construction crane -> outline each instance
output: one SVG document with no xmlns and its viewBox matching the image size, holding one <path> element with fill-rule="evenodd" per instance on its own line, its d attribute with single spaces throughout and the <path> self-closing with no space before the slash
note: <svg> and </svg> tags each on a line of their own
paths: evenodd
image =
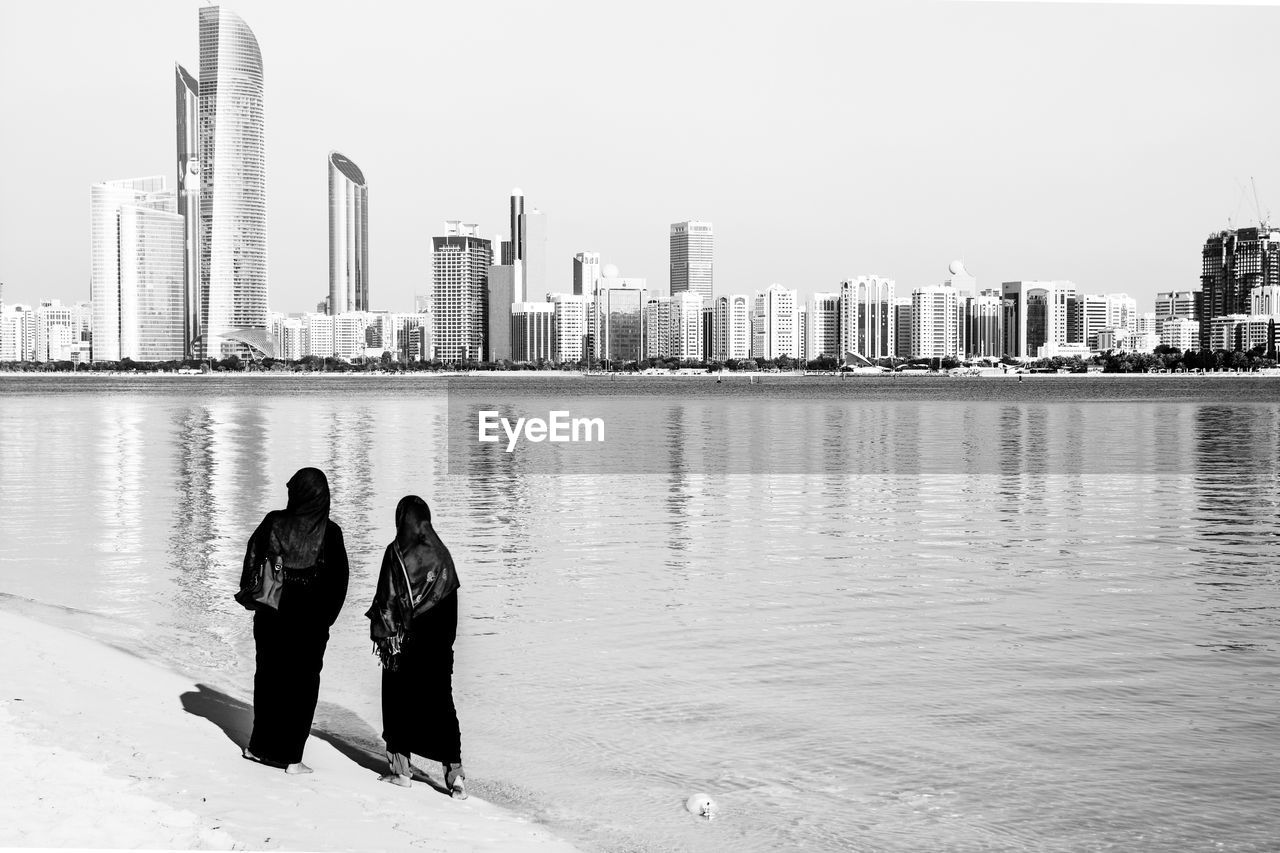
<svg viewBox="0 0 1280 853">
<path fill-rule="evenodd" d="M 1255 211 L 1258 218 L 1259 224 L 1265 228 L 1269 222 L 1270 212 L 1268 209 L 1266 217 L 1264 217 L 1261 209 L 1256 188 L 1256 183 L 1252 175 L 1250 179 L 1254 197 L 1255 207 Z"/>
</svg>

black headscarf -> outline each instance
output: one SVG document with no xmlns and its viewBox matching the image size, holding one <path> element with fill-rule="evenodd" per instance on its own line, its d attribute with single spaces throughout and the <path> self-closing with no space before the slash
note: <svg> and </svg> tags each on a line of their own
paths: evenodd
<svg viewBox="0 0 1280 853">
<path fill-rule="evenodd" d="M 288 507 L 278 514 L 272 527 L 270 551 L 282 555 L 286 568 L 309 568 L 317 563 L 329 517 L 330 503 L 330 492 L 325 474 L 317 468 L 302 468 L 288 482 Z"/>
</svg>

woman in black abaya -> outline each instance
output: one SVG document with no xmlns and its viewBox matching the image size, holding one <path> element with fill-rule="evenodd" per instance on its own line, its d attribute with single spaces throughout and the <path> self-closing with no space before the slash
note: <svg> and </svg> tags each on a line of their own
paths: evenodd
<svg viewBox="0 0 1280 853">
<path fill-rule="evenodd" d="M 316 707 L 323 659 L 331 628 L 344 602 L 348 584 L 349 568 L 341 528 L 329 519 L 330 495 L 325 473 L 315 468 L 302 468 L 288 482 L 288 508 L 268 513 L 249 541 L 244 567 L 245 579 L 249 579 L 265 555 L 282 557 L 283 583 L 278 610 L 259 605 L 254 614 L 256 656 L 253 732 L 243 754 L 247 759 L 285 768 L 288 773 L 311 773 L 301 759 Z"/>
<path fill-rule="evenodd" d="M 366 615 L 371 621 L 371 635 L 382 660 L 382 704 L 386 749 L 391 772 L 380 778 L 405 787 L 411 784 L 411 753 L 442 763 L 446 786 L 454 798 L 467 798 L 461 757 L 459 724 L 452 696 L 453 646 L 456 637 L 458 576 L 450 553 L 432 526 L 429 508 L 420 496 L 403 497 L 396 509 L 397 538 L 386 548 L 373 603 Z"/>
</svg>

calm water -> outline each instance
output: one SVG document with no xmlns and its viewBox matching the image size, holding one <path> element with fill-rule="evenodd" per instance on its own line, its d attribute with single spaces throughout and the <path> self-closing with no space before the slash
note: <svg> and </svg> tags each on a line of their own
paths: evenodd
<svg viewBox="0 0 1280 853">
<path fill-rule="evenodd" d="M 378 744 L 378 671 L 363 618 L 398 497 L 411 491 L 427 497 L 463 578 L 455 684 L 466 762 L 477 793 L 533 815 L 590 850 L 1275 850 L 1280 843 L 1280 380 L 1119 378 L 778 380 L 772 383 L 639 380 L 486 380 L 485 395 L 565 397 L 575 410 L 634 420 L 639 393 L 649 434 L 678 436 L 680 447 L 747 446 L 750 456 L 792 453 L 793 474 L 705 466 L 683 455 L 609 474 L 549 475 L 514 464 L 450 465 L 444 446 L 449 407 L 440 379 L 0 379 L 0 606 L 24 608 L 120 643 L 234 695 L 249 697 L 252 675 L 250 616 L 231 600 L 246 539 L 265 511 L 283 506 L 287 477 L 306 464 L 325 469 L 352 560 L 352 589 L 328 650 L 317 726 L 358 744 Z M 712 794 L 722 809 L 711 823 L 687 815 L 682 801 L 697 790 Z"/>
</svg>

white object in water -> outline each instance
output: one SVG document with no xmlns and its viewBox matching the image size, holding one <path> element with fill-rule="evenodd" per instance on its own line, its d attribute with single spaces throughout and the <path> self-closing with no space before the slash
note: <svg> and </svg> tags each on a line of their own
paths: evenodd
<svg viewBox="0 0 1280 853">
<path fill-rule="evenodd" d="M 705 817 L 709 819 L 713 817 L 716 807 L 714 802 L 706 793 L 698 793 L 689 797 L 686 803 L 686 807 L 689 812 L 695 815 Z"/>
</svg>

